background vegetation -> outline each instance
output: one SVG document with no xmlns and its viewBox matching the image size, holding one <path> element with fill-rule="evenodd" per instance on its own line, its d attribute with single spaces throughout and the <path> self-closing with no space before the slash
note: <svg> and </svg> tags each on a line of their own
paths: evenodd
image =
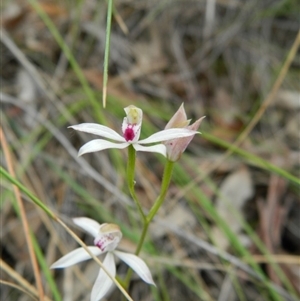
<svg viewBox="0 0 300 301">
<path fill-rule="evenodd" d="M 88 216 L 101 222 L 114 222 L 121 226 L 124 236 L 120 248 L 133 253 L 140 234 L 140 222 L 134 204 L 129 197 L 125 176 L 127 151 L 105 151 L 77 158 L 77 150 L 92 136 L 75 132 L 66 127 L 83 122 L 95 122 L 109 126 L 119 132 L 124 114 L 123 108 L 132 103 L 144 110 L 142 138 L 163 128 L 182 102 L 191 120 L 207 115 L 201 126 L 202 135 L 197 136 L 176 166 L 169 194 L 152 226 L 141 256 L 148 263 L 158 287 L 152 289 L 137 278 L 132 281 L 129 293 L 134 300 L 193 301 L 298 300 L 300 292 L 299 127 L 300 94 L 299 85 L 300 60 L 298 48 L 300 42 L 299 25 L 299 3 L 295 0 L 206 0 L 150 0 L 115 0 L 113 8 L 106 108 L 102 106 L 103 65 L 106 35 L 107 2 L 92 0 L 72 1 L 2 0 L 1 5 L 1 167 L 1 300 L 38 300 L 39 285 L 35 282 L 33 265 L 30 260 L 22 215 L 25 211 L 41 273 L 40 280 L 47 300 L 89 300 L 90 290 L 99 268 L 94 261 L 60 271 L 49 271 L 49 267 L 57 258 L 78 246 L 73 238 L 55 221 L 44 212 L 50 210 L 67 224 L 88 244 L 93 243 L 72 225 L 71 217 Z M 138 153 L 136 176 L 137 193 L 145 210 L 150 207 L 158 192 L 164 160 L 160 155 Z M 120 300 L 121 293 L 116 288 L 106 300 Z M 119 263 L 118 275 L 125 275 L 127 266 Z M 43 203 L 44 210 L 36 205 L 34 195 Z M 21 198 L 12 184 L 13 180 L 21 189 Z M 20 208 L 20 198 L 25 206 Z"/>
</svg>

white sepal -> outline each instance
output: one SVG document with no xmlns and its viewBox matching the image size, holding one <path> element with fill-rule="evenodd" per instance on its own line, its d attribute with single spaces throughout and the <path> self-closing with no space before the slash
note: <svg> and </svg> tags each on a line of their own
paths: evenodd
<svg viewBox="0 0 300 301">
<path fill-rule="evenodd" d="M 152 135 L 145 139 L 141 140 L 138 141 L 139 144 L 147 144 L 152 143 L 165 141 L 173 139 L 178 138 L 186 137 L 194 135 L 199 132 L 183 128 L 172 128 L 174 129 L 169 129 L 160 131 Z"/>
<path fill-rule="evenodd" d="M 166 146 L 162 144 L 155 145 L 151 146 L 143 146 L 139 144 L 132 144 L 135 150 L 137 151 L 150 152 L 154 152 L 159 153 L 166 157 Z"/>
<path fill-rule="evenodd" d="M 124 138 L 115 131 L 108 127 L 104 126 L 100 124 L 90 123 L 83 123 L 77 125 L 71 126 L 68 127 L 71 128 L 75 130 L 88 133 L 93 134 L 106 138 L 121 142 L 125 142 Z"/>
<path fill-rule="evenodd" d="M 84 248 L 77 248 L 67 254 L 51 265 L 51 269 L 61 268 L 65 268 L 86 260 L 91 259 L 91 257 Z M 88 248 L 91 252 L 93 254 L 96 256 L 100 255 L 103 252 L 97 247 L 93 246 L 89 246 Z"/>
<path fill-rule="evenodd" d="M 114 251 L 114 254 L 117 256 L 135 271 L 141 278 L 143 280 L 147 283 L 151 284 L 155 286 L 156 286 L 154 282 L 150 271 L 148 267 L 144 261 L 142 259 L 135 255 L 119 251 Z"/>
<path fill-rule="evenodd" d="M 95 237 L 98 235 L 99 231 L 101 225 L 96 221 L 92 219 L 85 217 L 79 217 L 77 218 L 73 218 L 73 221 L 75 224 L 83 229 L 94 237 Z"/>
<path fill-rule="evenodd" d="M 106 140 L 100 139 L 95 139 L 85 144 L 79 149 L 78 156 L 80 156 L 86 153 L 88 153 L 100 151 L 105 149 L 116 148 L 121 149 L 125 148 L 130 144 L 126 142 L 122 143 L 114 143 Z"/>
<path fill-rule="evenodd" d="M 101 269 L 96 280 L 93 286 L 91 294 L 91 301 L 98 301 L 102 299 L 107 293 L 113 284 L 113 282 L 110 278 L 104 271 L 105 270 Z M 103 262 L 103 264 L 110 274 L 114 277 L 115 277 L 116 273 L 116 268 L 113 254 L 109 252 L 108 252 Z"/>
</svg>

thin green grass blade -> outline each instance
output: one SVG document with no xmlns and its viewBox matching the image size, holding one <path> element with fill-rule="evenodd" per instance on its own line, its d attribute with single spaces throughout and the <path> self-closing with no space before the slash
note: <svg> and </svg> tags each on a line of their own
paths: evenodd
<svg viewBox="0 0 300 301">
<path fill-rule="evenodd" d="M 8 181 L 15 185 L 24 193 L 38 206 L 53 219 L 56 220 L 56 217 L 52 211 L 40 200 L 31 192 L 22 184 L 15 178 L 10 175 L 4 168 L 0 166 L 0 175 L 4 176 Z"/>
<path fill-rule="evenodd" d="M 91 105 L 93 109 L 93 113 L 95 114 L 96 118 L 99 122 L 105 123 L 105 118 L 102 112 L 101 107 L 99 103 L 96 99 L 92 90 L 89 86 L 89 84 L 76 60 L 67 44 L 65 42 L 63 38 L 50 18 L 42 8 L 36 0 L 29 0 L 30 3 L 35 10 L 48 28 L 51 33 L 60 47 L 67 58 L 77 77 L 82 86 L 83 89 L 86 94 Z"/>
<path fill-rule="evenodd" d="M 108 0 L 107 18 L 106 29 L 105 49 L 104 62 L 103 81 L 103 106 L 105 109 L 106 105 L 107 92 L 108 72 L 109 57 L 110 47 L 111 25 L 111 24 L 113 8 L 113 2 L 112 0 Z"/>
<path fill-rule="evenodd" d="M 290 282 L 278 264 L 272 260 L 272 257 L 265 245 L 251 227 L 233 206 L 228 207 L 232 213 L 232 214 L 236 220 L 238 220 L 241 226 L 245 232 L 260 251 L 263 255 L 264 254 L 270 263 L 270 264 L 275 271 L 279 278 L 288 290 L 289 292 L 295 296 L 297 294 Z M 205 183 L 212 189 L 217 196 L 222 198 L 222 196 L 218 188 L 214 183 L 213 181 L 207 178 L 208 179 L 204 179 Z M 229 206 L 229 204 L 230 200 L 224 199 L 224 197 L 222 201 L 227 202 Z"/>
<path fill-rule="evenodd" d="M 272 298 L 271 300 L 282 300 L 281 296 L 275 291 L 271 284 L 266 277 L 261 269 L 258 265 L 253 259 L 249 251 L 244 247 L 236 236 L 231 230 L 227 224 L 219 215 L 211 201 L 208 199 L 201 189 L 194 185 L 189 191 L 194 197 L 198 202 L 198 203 L 209 215 L 215 222 L 217 227 L 223 230 L 224 236 L 225 234 L 230 242 L 232 247 L 241 257 L 246 258 L 247 261 L 253 269 L 261 278 L 264 282 Z M 182 167 L 178 163 L 175 168 L 174 177 L 175 182 L 178 184 L 178 181 L 188 182 L 186 183 L 193 181 L 188 177 L 188 173 L 184 171 Z M 177 178 L 180 177 L 180 180 Z M 184 177 L 184 180 L 181 178 Z"/>
<path fill-rule="evenodd" d="M 176 277 L 200 299 L 198 300 L 209 301 L 211 300 L 204 288 L 199 285 L 199 283 L 196 283 L 190 274 L 185 271 L 185 269 L 182 270 L 178 268 L 171 266 L 167 266 L 167 269 Z"/>
<path fill-rule="evenodd" d="M 231 144 L 212 135 L 207 133 L 202 133 L 203 138 L 207 139 L 215 144 L 225 148 L 245 158 L 249 161 L 254 165 L 262 168 L 266 170 L 277 174 L 281 176 L 295 184 L 300 185 L 300 179 L 281 168 L 272 164 L 267 161 L 248 152 L 232 145 Z"/>
<path fill-rule="evenodd" d="M 34 251 L 37 257 L 37 259 L 41 268 L 46 279 L 46 281 L 53 295 L 55 301 L 62 301 L 62 298 L 57 287 L 53 278 L 49 270 L 49 267 L 41 250 L 36 238 L 35 234 L 31 231 L 30 233 L 30 237 L 33 245 Z M 13 193 L 11 193 L 12 195 L 12 205 L 17 215 L 20 216 L 19 209 L 19 208 L 16 201 L 15 200 Z M 17 185 L 19 187 L 20 191 L 22 189 Z"/>
<path fill-rule="evenodd" d="M 49 269 L 49 265 L 47 263 L 39 245 L 35 236 L 32 234 L 31 236 L 35 252 L 36 255 L 39 263 L 42 269 L 44 275 L 46 279 L 47 284 L 49 287 L 52 293 L 55 300 L 57 301 L 61 301 L 63 300 L 61 296 L 54 280 Z"/>
<path fill-rule="evenodd" d="M 46 146 L 47 144 L 53 137 L 52 133 L 50 132 L 42 125 L 38 126 L 21 139 L 20 142 L 21 145 L 31 145 L 32 147 L 31 151 L 28 157 L 22 163 L 22 165 L 19 165 L 17 169 L 17 175 L 20 177 L 27 169 L 34 160 L 42 151 Z M 68 109 L 68 113 L 73 115 L 83 110 L 86 105 L 85 101 L 78 101 L 71 105 Z M 55 121 L 57 127 L 59 128 L 65 125 L 67 121 L 66 115 L 59 115 Z"/>
</svg>

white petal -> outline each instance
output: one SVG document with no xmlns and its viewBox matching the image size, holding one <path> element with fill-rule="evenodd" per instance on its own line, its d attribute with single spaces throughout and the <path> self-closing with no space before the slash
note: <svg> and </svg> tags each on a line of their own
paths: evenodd
<svg viewBox="0 0 300 301">
<path fill-rule="evenodd" d="M 170 140 L 172 139 L 186 137 L 194 135 L 199 132 L 195 131 L 194 131 L 184 128 L 171 128 L 173 129 L 169 129 L 161 131 L 160 131 L 152 135 L 145 139 L 141 140 L 138 141 L 139 144 L 146 144 L 164 141 Z"/>
<path fill-rule="evenodd" d="M 92 219 L 84 217 L 80 217 L 78 218 L 73 218 L 73 222 L 80 227 L 90 234 L 94 237 L 95 237 L 98 235 L 100 228 L 101 225 L 96 221 Z"/>
<path fill-rule="evenodd" d="M 91 301 L 98 301 L 104 297 L 107 293 L 113 284 L 113 282 L 109 277 L 104 271 L 103 269 L 100 269 L 100 271 L 92 289 L 91 296 Z M 115 277 L 116 273 L 116 268 L 114 260 L 114 257 L 112 253 L 108 252 L 103 262 L 103 264 L 110 274 L 114 277 Z"/>
<path fill-rule="evenodd" d="M 132 144 L 136 151 L 153 152 L 159 153 L 165 156 L 166 158 L 166 146 L 162 144 L 155 145 L 151 146 L 143 146 L 137 143 L 133 144 Z"/>
<path fill-rule="evenodd" d="M 101 139 L 95 139 L 83 145 L 80 149 L 78 153 L 78 156 L 80 156 L 86 153 L 88 153 L 100 151 L 105 149 L 114 148 L 122 149 L 128 146 L 130 144 L 128 143 L 115 143 L 111 142 Z"/>
<path fill-rule="evenodd" d="M 153 281 L 151 273 L 145 262 L 142 259 L 135 255 L 119 251 L 114 251 L 115 256 L 116 255 L 123 261 L 128 265 L 146 282 L 150 284 L 155 285 L 154 281 Z"/>
<path fill-rule="evenodd" d="M 124 138 L 115 131 L 110 128 L 99 124 L 91 123 L 84 123 L 76 125 L 72 126 L 70 126 L 68 127 L 78 131 L 89 133 L 97 135 L 110 139 L 117 141 L 123 142 L 125 141 Z"/>
<path fill-rule="evenodd" d="M 51 269 L 60 268 L 65 268 L 80 262 L 90 259 L 91 257 L 84 248 L 77 248 L 64 256 L 50 266 Z M 90 246 L 87 248 L 96 256 L 100 255 L 102 252 L 98 247 Z"/>
</svg>

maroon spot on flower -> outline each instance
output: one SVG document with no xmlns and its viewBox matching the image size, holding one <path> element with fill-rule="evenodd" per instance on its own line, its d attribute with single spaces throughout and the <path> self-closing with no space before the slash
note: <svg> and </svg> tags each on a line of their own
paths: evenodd
<svg viewBox="0 0 300 301">
<path fill-rule="evenodd" d="M 124 133 L 124 137 L 126 141 L 132 141 L 134 139 L 135 135 L 135 134 L 132 128 L 130 127 L 126 128 L 126 129 Z"/>
<path fill-rule="evenodd" d="M 101 239 L 99 240 L 98 240 L 94 242 L 97 247 L 102 251 L 104 251 L 105 247 L 106 240 L 105 239 Z"/>
<path fill-rule="evenodd" d="M 94 243 L 94 245 L 98 247 L 101 251 L 105 251 L 105 249 L 110 242 L 113 241 L 113 236 L 109 234 L 105 235 L 104 236 L 95 238 Z"/>
</svg>

